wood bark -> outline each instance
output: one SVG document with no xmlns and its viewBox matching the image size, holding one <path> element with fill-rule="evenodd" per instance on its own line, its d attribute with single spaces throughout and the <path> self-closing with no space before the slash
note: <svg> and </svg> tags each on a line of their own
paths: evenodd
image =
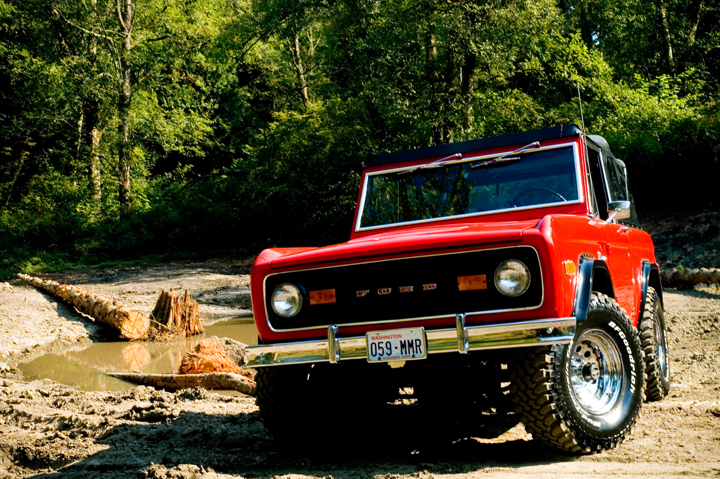
<svg viewBox="0 0 720 479">
<path fill-rule="evenodd" d="M 174 291 L 162 290 L 155 307 L 151 315 L 152 321 L 152 329 L 149 335 L 154 339 L 172 340 L 204 333 L 203 327 L 197 316 L 198 314 L 198 303 L 190 299 L 186 289 L 183 299 Z"/>
<path fill-rule="evenodd" d="M 85 143 L 87 152 L 89 184 L 91 192 L 91 199 L 96 200 L 101 199 L 101 182 L 99 146 L 102 137 L 103 131 L 100 127 L 100 108 L 99 101 L 95 98 L 88 98 L 83 102 L 84 108 L 84 115 L 86 119 Z M 88 48 L 92 65 L 95 66 L 98 54 L 98 37 L 94 35 L 88 35 L 88 41 L 89 43 Z M 97 11 L 97 0 L 91 0 L 92 9 Z"/>
<path fill-rule="evenodd" d="M 91 199 L 98 200 L 101 198 L 101 183 L 100 160 L 100 153 L 99 149 L 103 131 L 100 126 L 100 109 L 99 102 L 93 98 L 86 98 L 82 103 L 82 111 L 81 118 L 84 123 L 82 127 L 83 131 L 81 141 L 80 153 L 86 159 L 88 166 L 88 177 L 91 194 L 90 195 Z"/>
<path fill-rule="evenodd" d="M 227 353 L 232 359 L 235 363 L 242 367 L 246 366 L 247 364 L 246 344 L 226 337 L 220 338 L 220 340 L 224 349 Z"/>
<path fill-rule="evenodd" d="M 588 0 L 582 2 L 579 11 L 580 19 L 581 33 L 582 39 L 586 46 L 589 50 L 594 47 L 593 34 L 592 24 L 590 18 L 590 8 Z"/>
<path fill-rule="evenodd" d="M 51 294 L 73 305 L 79 311 L 92 317 L 102 323 L 112 327 L 117 330 L 122 338 L 129 339 L 139 339 L 146 338 L 150 327 L 150 319 L 139 311 L 133 310 L 127 305 L 101 294 L 90 291 L 71 285 L 59 283 L 51 280 L 35 278 L 24 274 L 18 274 L 18 277 L 27 283 Z"/>
<path fill-rule="evenodd" d="M 302 54 L 300 44 L 299 31 L 295 30 L 293 33 L 293 37 L 288 37 L 287 41 L 293 63 L 297 74 L 301 97 L 306 108 L 309 103 L 309 99 L 308 88 L 305 73 L 305 69 L 302 60 Z"/>
<path fill-rule="evenodd" d="M 698 5 L 697 9 L 697 13 L 695 17 L 695 20 L 691 28 L 689 36 L 689 45 L 691 46 L 695 44 L 698 27 L 701 20 L 704 6 L 704 0 L 701 0 Z"/>
<path fill-rule="evenodd" d="M 179 370 L 179 374 L 196 374 L 216 372 L 232 372 L 252 378 L 252 374 L 246 370 L 242 370 L 236 361 L 231 358 L 225 349 L 217 335 L 204 340 L 199 343 L 194 352 L 188 352 L 182 360 Z"/>
<path fill-rule="evenodd" d="M 119 133 L 118 153 L 119 159 L 119 178 L 119 203 L 127 213 L 132 202 L 130 177 L 131 171 L 132 156 L 129 151 L 130 111 L 132 91 L 130 53 L 132 48 L 133 8 L 133 0 L 117 0 L 116 9 L 120 28 L 119 32 L 123 40 L 120 52 L 120 77 L 118 107 L 119 123 L 118 127 Z"/>
<path fill-rule="evenodd" d="M 134 373 L 106 373 L 110 376 L 136 384 L 171 390 L 177 390 L 201 387 L 206 389 L 235 390 L 247 395 L 254 396 L 256 393 L 256 386 L 255 382 L 239 374 L 225 373 L 189 374 L 156 374 Z"/>
<path fill-rule="evenodd" d="M 670 30 L 667 11 L 667 8 L 663 0 L 656 0 L 656 4 L 658 8 L 660 13 L 660 17 L 664 35 L 664 39 L 666 44 L 666 49 L 668 61 L 671 69 L 674 69 L 674 57 L 672 45 L 672 36 Z"/>
<path fill-rule="evenodd" d="M 720 284 L 720 268 L 668 268 L 660 271 L 661 281 L 664 287 L 691 288 L 695 285 L 702 284 Z"/>
</svg>

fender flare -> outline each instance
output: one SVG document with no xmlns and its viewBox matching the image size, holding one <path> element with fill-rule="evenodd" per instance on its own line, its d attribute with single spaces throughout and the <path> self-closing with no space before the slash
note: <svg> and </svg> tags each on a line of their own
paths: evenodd
<svg viewBox="0 0 720 479">
<path fill-rule="evenodd" d="M 655 263 L 651 263 L 648 261 L 643 261 L 641 275 L 641 291 L 642 291 L 638 313 L 638 323 L 641 319 L 645 308 L 647 295 L 648 287 L 653 287 L 656 291 L 660 300 L 661 306 L 664 308 L 663 294 L 658 265 Z"/>
<path fill-rule="evenodd" d="M 575 317 L 578 324 L 582 322 L 587 316 L 592 291 L 601 292 L 615 299 L 615 296 L 609 269 L 604 261 L 592 259 L 585 259 L 581 257 L 579 264 L 579 269 L 576 278 L 576 285 L 575 298 L 572 316 Z"/>
</svg>

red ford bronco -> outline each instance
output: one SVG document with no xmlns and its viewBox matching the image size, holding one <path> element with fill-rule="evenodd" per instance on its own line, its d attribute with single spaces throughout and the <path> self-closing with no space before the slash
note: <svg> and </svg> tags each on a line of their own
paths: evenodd
<svg viewBox="0 0 720 479">
<path fill-rule="evenodd" d="M 373 156 L 364 169 L 350 241 L 326 247 L 265 249 L 256 260 L 251 275 L 252 303 L 260 344 L 249 348 L 249 366 L 257 368 L 258 404 L 264 424 L 276 438 L 287 438 L 318 425 L 316 412 L 332 418 L 340 397 L 347 411 L 397 399 L 399 389 L 412 390 L 421 404 L 446 400 L 459 415 L 469 406 L 499 411 L 512 399 L 524 425 L 534 438 L 569 453 L 586 453 L 615 447 L 629 434 L 644 400 L 660 400 L 670 388 L 661 287 L 652 239 L 639 228 L 623 162 L 615 158 L 603 137 L 583 134 L 577 126 L 564 126 Z"/>
</svg>

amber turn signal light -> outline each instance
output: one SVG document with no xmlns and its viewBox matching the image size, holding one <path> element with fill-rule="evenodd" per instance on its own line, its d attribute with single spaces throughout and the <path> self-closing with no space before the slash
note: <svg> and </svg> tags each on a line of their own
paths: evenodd
<svg viewBox="0 0 720 479">
<path fill-rule="evenodd" d="M 571 275 L 576 273 L 576 266 L 574 262 L 570 260 L 568 260 L 563 262 L 566 274 Z"/>
<path fill-rule="evenodd" d="M 473 275 L 469 276 L 458 276 L 458 287 L 460 291 L 483 290 L 487 289 L 487 282 L 486 275 Z"/>
<path fill-rule="evenodd" d="M 334 289 L 327 289 L 323 290 L 309 291 L 309 299 L 311 305 L 325 304 L 336 303 L 336 293 Z"/>
</svg>

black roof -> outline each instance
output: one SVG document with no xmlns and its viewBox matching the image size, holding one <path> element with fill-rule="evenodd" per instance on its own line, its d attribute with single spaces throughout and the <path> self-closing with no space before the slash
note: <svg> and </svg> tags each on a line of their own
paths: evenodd
<svg viewBox="0 0 720 479">
<path fill-rule="evenodd" d="M 615 158 L 610 149 L 608 142 L 602 137 L 598 135 L 588 135 L 587 138 L 599 148 L 603 152 L 603 156 Z"/>
<path fill-rule="evenodd" d="M 435 157 L 448 156 L 452 154 L 518 145 L 522 146 L 535 141 L 542 141 L 570 137 L 576 137 L 581 135 L 581 131 L 576 125 L 566 125 L 543 129 L 466 141 L 439 145 L 415 149 L 374 155 L 364 167 L 371 167 Z"/>
</svg>

